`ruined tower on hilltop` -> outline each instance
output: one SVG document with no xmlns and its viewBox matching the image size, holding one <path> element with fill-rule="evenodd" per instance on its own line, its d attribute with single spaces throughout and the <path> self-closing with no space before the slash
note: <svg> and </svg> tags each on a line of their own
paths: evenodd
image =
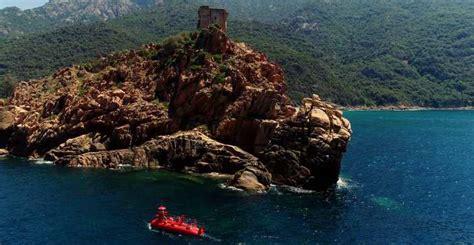
<svg viewBox="0 0 474 245">
<path fill-rule="evenodd" d="M 225 32 L 227 29 L 227 20 L 229 13 L 224 9 L 215 9 L 211 8 L 208 6 L 201 6 L 199 9 L 198 16 L 199 14 L 198 28 L 202 29 L 207 28 L 212 25 L 216 24 Z"/>
</svg>

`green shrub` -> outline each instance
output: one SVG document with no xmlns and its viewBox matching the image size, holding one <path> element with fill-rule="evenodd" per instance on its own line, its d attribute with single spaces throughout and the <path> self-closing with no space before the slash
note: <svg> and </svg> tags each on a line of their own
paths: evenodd
<svg viewBox="0 0 474 245">
<path fill-rule="evenodd" d="M 76 94 L 80 97 L 83 97 L 89 90 L 89 88 L 85 83 L 84 81 L 80 81 L 79 89 L 78 90 L 78 94 Z"/>
<path fill-rule="evenodd" d="M 7 98 L 12 96 L 17 83 L 16 79 L 10 75 L 6 74 L 8 75 L 4 75 L 2 80 L 0 80 L 0 98 Z"/>
</svg>

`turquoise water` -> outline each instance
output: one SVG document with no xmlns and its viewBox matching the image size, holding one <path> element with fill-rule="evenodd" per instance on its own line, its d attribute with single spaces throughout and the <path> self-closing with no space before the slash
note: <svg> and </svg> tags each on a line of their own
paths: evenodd
<svg viewBox="0 0 474 245">
<path fill-rule="evenodd" d="M 267 244 L 362 243 L 376 244 L 393 243 L 437 243 L 474 242 L 474 111 L 438 111 L 434 112 L 350 112 L 345 114 L 353 122 L 354 136 L 343 164 L 343 181 L 334 195 L 326 196 L 281 188 L 275 188 L 265 195 L 249 195 L 220 188 L 217 180 L 165 172 L 149 172 L 145 171 L 125 172 L 60 168 L 49 165 L 41 165 L 21 159 L 4 159 L 0 161 L 0 244 L 52 244 L 107 243 L 111 244 L 132 243 L 142 244 L 233 243 Z M 198 239 L 148 232 L 145 222 L 153 216 L 158 204 L 166 204 L 172 213 L 189 215 L 204 223 L 212 238 Z"/>
</svg>

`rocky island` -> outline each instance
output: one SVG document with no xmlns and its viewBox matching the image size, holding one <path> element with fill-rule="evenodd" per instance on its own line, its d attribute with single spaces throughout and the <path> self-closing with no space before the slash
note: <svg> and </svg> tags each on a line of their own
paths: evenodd
<svg viewBox="0 0 474 245">
<path fill-rule="evenodd" d="M 269 61 L 266 56 L 242 43 L 233 42 L 219 28 L 208 28 L 197 32 L 181 34 L 170 38 L 159 44 L 150 44 L 136 50 L 111 55 L 88 64 L 61 69 L 49 77 L 39 80 L 23 81 L 18 84 L 12 97 L 0 103 L 0 148 L 6 149 L 10 155 L 25 157 L 45 158 L 61 166 L 116 169 L 125 167 L 143 169 L 166 169 L 175 171 L 199 173 L 219 173 L 232 175 L 227 184 L 251 192 L 265 191 L 272 184 L 287 185 L 322 191 L 332 187 L 338 180 L 342 156 L 351 136 L 351 127 L 349 121 L 343 117 L 341 112 L 315 95 L 304 99 L 297 106 L 286 94 L 286 85 L 283 71 L 279 66 Z"/>
</svg>

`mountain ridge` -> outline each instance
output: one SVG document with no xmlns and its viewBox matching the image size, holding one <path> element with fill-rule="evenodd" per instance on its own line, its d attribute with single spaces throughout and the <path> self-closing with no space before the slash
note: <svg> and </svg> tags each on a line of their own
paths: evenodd
<svg viewBox="0 0 474 245">
<path fill-rule="evenodd" d="M 102 21 L 126 15 L 139 10 L 160 5 L 163 3 L 163 0 L 50 0 L 44 5 L 33 9 L 23 10 L 15 7 L 11 7 L 0 9 L 0 38 L 3 36 L 16 36 L 36 32 L 40 29 L 43 31 L 52 30 L 55 28 L 71 25 L 75 23 L 89 23 L 102 20 Z"/>
</svg>

